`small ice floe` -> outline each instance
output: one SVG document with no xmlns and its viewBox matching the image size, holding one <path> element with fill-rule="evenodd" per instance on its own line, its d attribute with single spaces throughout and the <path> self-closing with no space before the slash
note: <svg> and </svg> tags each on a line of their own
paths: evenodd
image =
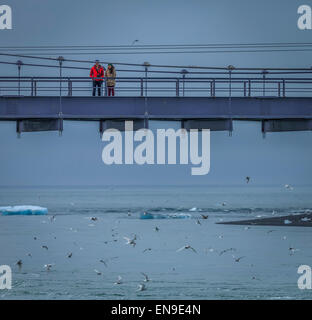
<svg viewBox="0 0 312 320">
<path fill-rule="evenodd" d="M 140 215 L 140 219 L 188 219 L 193 217 L 189 214 L 183 213 L 165 214 L 156 214 L 148 213 L 144 212 L 144 213 Z"/>
<path fill-rule="evenodd" d="M 305 218 L 301 218 L 301 221 L 306 222 L 311 221 L 311 219 L 307 217 L 303 217 Z"/>
<path fill-rule="evenodd" d="M 188 210 L 191 212 L 193 212 L 197 211 L 197 207 L 194 207 Z"/>
<path fill-rule="evenodd" d="M 284 224 L 291 224 L 293 222 L 287 219 L 285 219 L 284 222 Z"/>
<path fill-rule="evenodd" d="M 43 207 L 28 205 L 23 205 L 21 206 L 12 206 L 0 207 L 0 215 L 45 215 L 48 213 L 48 209 Z"/>
</svg>

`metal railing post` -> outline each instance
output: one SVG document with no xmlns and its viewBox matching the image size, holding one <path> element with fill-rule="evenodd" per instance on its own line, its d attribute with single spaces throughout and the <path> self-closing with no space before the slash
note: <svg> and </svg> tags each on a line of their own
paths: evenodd
<svg viewBox="0 0 312 320">
<path fill-rule="evenodd" d="M 104 96 L 107 97 L 108 95 L 107 84 L 107 80 L 105 77 L 104 82 L 104 87 L 103 85 L 104 89 L 103 87 L 104 91 Z"/>
<path fill-rule="evenodd" d="M 249 78 L 248 83 L 248 97 L 251 97 L 251 81 Z"/>
<path fill-rule="evenodd" d="M 20 87 L 20 83 L 21 71 L 21 67 L 23 63 L 22 61 L 18 60 L 16 63 L 18 67 L 18 80 L 19 78 L 18 83 L 18 96 L 20 96 L 20 90 L 21 92 Z"/>
<path fill-rule="evenodd" d="M 68 79 L 68 96 L 72 96 L 72 83 L 69 77 Z"/>
<path fill-rule="evenodd" d="M 148 78 L 147 80 L 148 74 L 148 67 L 151 65 L 147 62 L 143 62 L 145 63 L 143 64 L 145 68 L 145 98 L 147 98 L 148 90 L 147 86 L 148 84 Z"/>
<path fill-rule="evenodd" d="M 284 78 L 283 80 L 283 96 L 285 99 L 286 95 L 286 83 Z"/>
<path fill-rule="evenodd" d="M 183 69 L 181 70 L 182 78 L 182 82 L 183 80 L 182 87 L 182 92 L 184 98 L 185 95 L 185 80 L 186 74 L 189 72 L 185 69 Z"/>
<path fill-rule="evenodd" d="M 244 91 L 243 92 L 245 98 L 247 94 L 247 89 L 246 91 L 247 87 L 246 81 L 243 82 L 244 90 L 243 88 Z"/>
<path fill-rule="evenodd" d="M 180 85 L 179 84 L 179 79 L 176 79 L 176 97 L 179 97 L 179 89 Z"/>
<path fill-rule="evenodd" d="M 263 70 L 262 74 L 263 72 L 263 96 L 265 96 L 266 92 L 265 93 L 266 89 L 266 74 L 269 72 L 265 70 Z"/>
<path fill-rule="evenodd" d="M 281 97 L 281 84 L 282 83 L 278 82 L 278 97 Z"/>
<path fill-rule="evenodd" d="M 37 82 L 35 79 L 34 84 L 34 96 L 37 96 Z"/>
<path fill-rule="evenodd" d="M 34 81 L 32 77 L 31 80 L 31 96 L 34 96 Z"/>
<path fill-rule="evenodd" d="M 141 89 L 141 97 L 145 96 L 144 95 L 144 85 L 143 78 L 140 79 Z"/>
</svg>

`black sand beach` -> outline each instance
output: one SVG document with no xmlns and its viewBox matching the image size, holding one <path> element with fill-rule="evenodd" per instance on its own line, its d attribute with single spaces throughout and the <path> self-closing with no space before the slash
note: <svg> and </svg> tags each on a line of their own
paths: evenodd
<svg viewBox="0 0 312 320">
<path fill-rule="evenodd" d="M 293 226 L 308 227 L 312 227 L 312 215 L 311 213 L 308 213 L 304 214 L 292 215 L 267 218 L 263 218 L 247 220 L 236 221 L 222 222 L 218 222 L 217 224 L 244 225 L 265 226 Z"/>
</svg>

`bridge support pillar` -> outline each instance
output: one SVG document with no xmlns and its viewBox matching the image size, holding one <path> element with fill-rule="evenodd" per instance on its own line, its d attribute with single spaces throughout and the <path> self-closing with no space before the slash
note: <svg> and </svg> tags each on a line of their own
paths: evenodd
<svg viewBox="0 0 312 320">
<path fill-rule="evenodd" d="M 99 130 L 101 135 L 102 135 L 105 130 L 110 129 L 116 129 L 120 131 L 126 131 L 125 126 L 125 120 L 100 120 L 99 124 L 100 124 Z M 148 128 L 148 120 L 146 119 L 138 120 L 128 120 L 133 122 L 133 130 L 136 131 L 140 129 Z"/>
<path fill-rule="evenodd" d="M 232 132 L 233 130 L 233 124 L 231 119 L 211 119 L 207 120 L 182 120 L 181 125 L 181 127 L 187 130 L 194 129 L 199 129 L 197 130 L 205 129 L 209 129 L 212 131 L 227 131 Z"/>
<path fill-rule="evenodd" d="M 278 132 L 297 131 L 308 131 L 312 130 L 312 120 L 308 119 L 279 119 L 277 120 L 262 120 L 262 131 L 264 135 L 267 132 Z"/>
<path fill-rule="evenodd" d="M 17 120 L 16 123 L 16 130 L 19 136 L 22 132 L 30 132 L 51 131 L 58 131 L 61 133 L 63 130 L 63 119 L 23 119 L 21 120 Z"/>
</svg>

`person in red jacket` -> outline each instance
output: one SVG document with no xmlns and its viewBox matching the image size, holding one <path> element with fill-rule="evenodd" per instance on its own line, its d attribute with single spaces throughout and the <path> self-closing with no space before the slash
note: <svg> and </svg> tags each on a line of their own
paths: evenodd
<svg viewBox="0 0 312 320">
<path fill-rule="evenodd" d="M 90 73 L 90 77 L 92 78 L 93 82 L 93 96 L 97 95 L 96 94 L 96 87 L 98 87 L 98 96 L 101 96 L 101 87 L 103 82 L 104 76 L 104 69 L 100 64 L 99 60 L 95 60 L 95 65 L 91 68 Z"/>
</svg>

